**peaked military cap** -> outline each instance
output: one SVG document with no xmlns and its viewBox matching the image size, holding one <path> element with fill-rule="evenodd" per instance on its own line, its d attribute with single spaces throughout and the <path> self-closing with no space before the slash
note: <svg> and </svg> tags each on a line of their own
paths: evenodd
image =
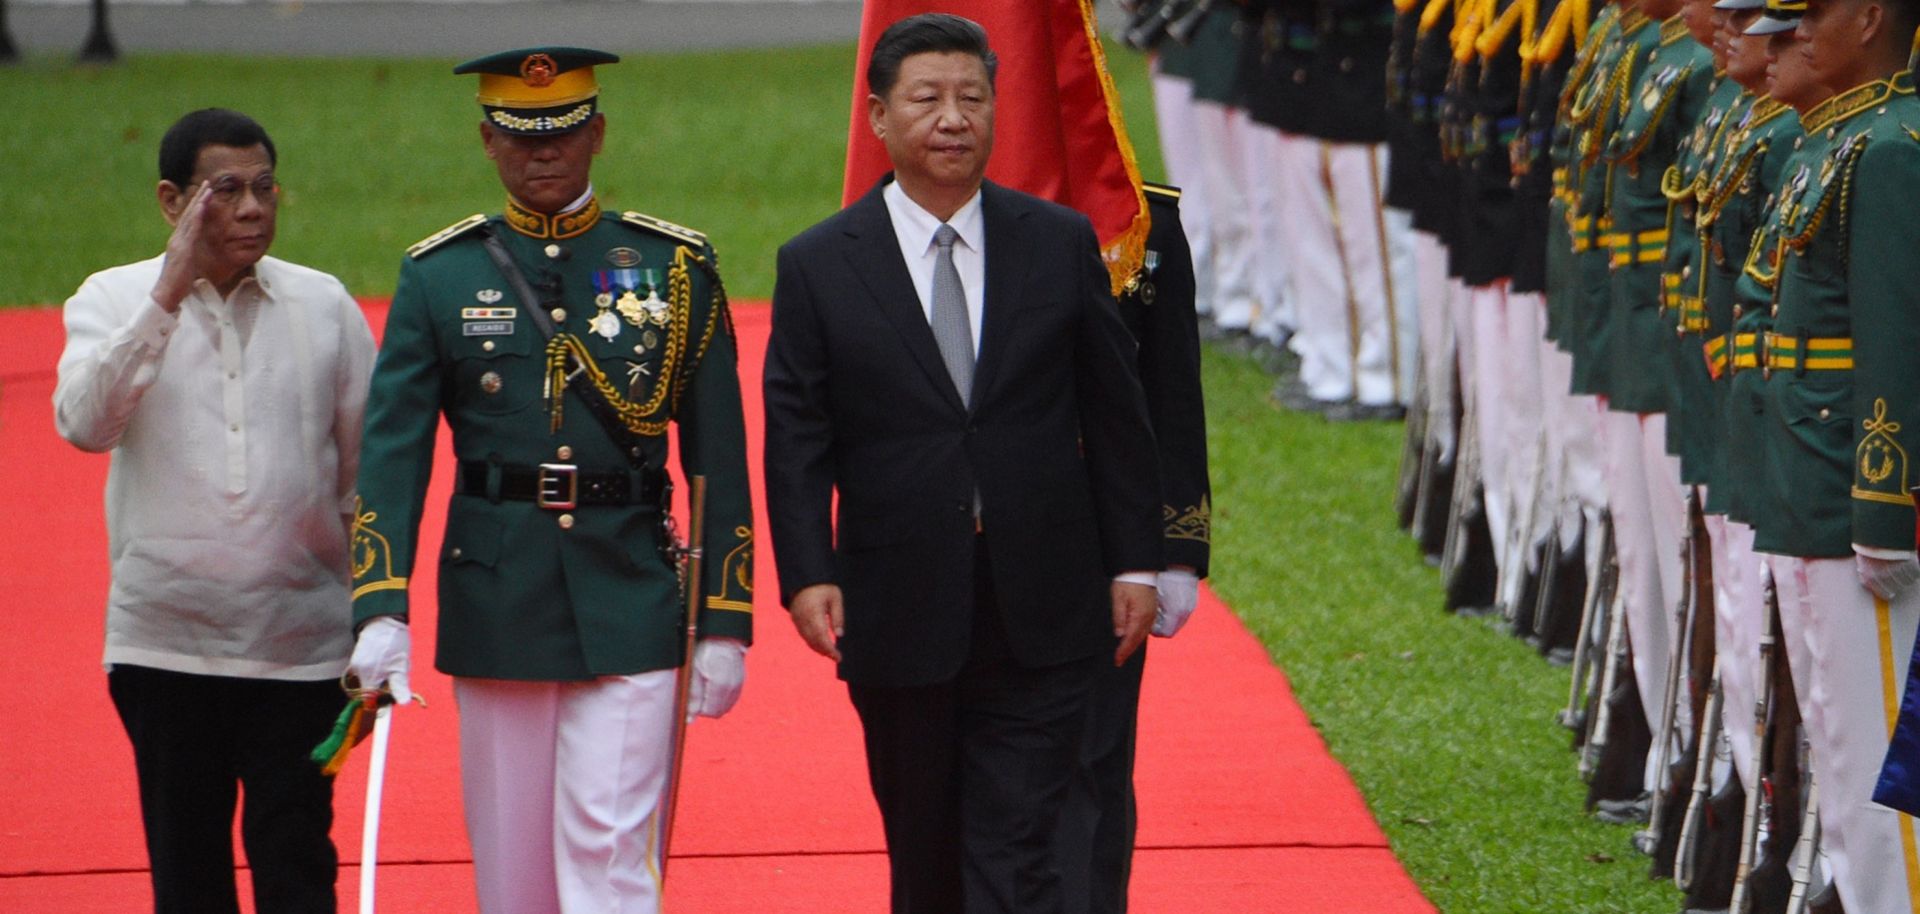
<svg viewBox="0 0 1920 914">
<path fill-rule="evenodd" d="M 478 98 L 488 121 L 500 130 L 519 135 L 549 135 L 569 132 L 587 124 L 597 111 L 598 86 L 592 69 L 595 65 L 617 63 L 618 55 L 578 47 L 534 47 L 496 53 L 462 63 L 453 69 L 454 74 L 478 73 L 480 77 Z"/>
<path fill-rule="evenodd" d="M 1769 35 L 1793 30 L 1807 10 L 1807 0 L 1765 0 L 1765 10 L 1762 16 L 1746 29 L 1745 35 Z"/>
</svg>

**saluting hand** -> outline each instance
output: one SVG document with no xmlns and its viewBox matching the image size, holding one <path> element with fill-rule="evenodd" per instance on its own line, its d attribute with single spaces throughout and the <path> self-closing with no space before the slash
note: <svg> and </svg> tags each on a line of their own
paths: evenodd
<svg viewBox="0 0 1920 914">
<path fill-rule="evenodd" d="M 1158 606 L 1157 588 L 1150 585 L 1115 581 L 1110 586 L 1114 633 L 1120 640 L 1114 659 L 1115 666 L 1121 666 L 1144 642 L 1153 623 Z"/>
<path fill-rule="evenodd" d="M 832 584 L 815 584 L 807 587 L 795 594 L 790 603 L 789 613 L 800 636 L 816 653 L 838 662 L 842 659 L 836 641 L 844 632 L 843 601 L 841 588 Z"/>
<path fill-rule="evenodd" d="M 191 293 L 194 282 L 207 273 L 207 253 L 203 244 L 203 226 L 207 211 L 211 182 L 203 182 L 192 187 L 192 195 L 176 221 L 165 251 L 161 273 L 153 291 L 154 301 L 169 313 L 177 313 L 181 301 Z"/>
</svg>

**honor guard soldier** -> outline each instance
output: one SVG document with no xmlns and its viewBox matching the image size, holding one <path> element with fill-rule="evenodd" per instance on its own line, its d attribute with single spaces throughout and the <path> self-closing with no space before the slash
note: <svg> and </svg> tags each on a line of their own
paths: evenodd
<svg viewBox="0 0 1920 914">
<path fill-rule="evenodd" d="M 1210 551 L 1211 511 L 1197 321 L 1194 314 L 1194 271 L 1180 217 L 1181 190 L 1150 183 L 1143 188 L 1151 219 L 1144 268 L 1128 282 L 1118 299 L 1122 319 L 1138 343 L 1138 367 L 1160 460 L 1164 546 L 1168 569 L 1158 574 L 1159 607 L 1151 633 L 1170 638 L 1182 628 L 1196 606 L 1198 581 L 1207 574 Z M 1144 645 L 1121 666 L 1101 670 L 1090 697 L 1079 761 L 1056 837 L 1062 863 L 1063 894 L 1067 914 L 1118 914 L 1126 911 L 1137 818 L 1133 782 L 1138 707 L 1146 650 Z"/>
<path fill-rule="evenodd" d="M 1706 335 L 1700 341 L 1711 383 L 1708 415 L 1703 421 L 1714 444 L 1708 455 L 1706 512 L 1722 517 L 1714 564 L 1714 579 L 1724 598 L 1717 601 L 1715 639 L 1723 713 L 1722 725 L 1736 777 L 1743 790 L 1757 789 L 1752 711 L 1757 701 L 1759 644 L 1767 621 L 1745 495 L 1762 482 L 1749 432 L 1736 437 L 1733 422 L 1750 421 L 1754 412 L 1731 406 L 1736 375 L 1756 367 L 1753 329 L 1740 322 L 1764 316 L 1765 306 L 1737 301 L 1736 289 L 1768 200 L 1779 187 L 1780 174 L 1800 135 L 1799 119 L 1787 102 L 1769 93 L 1766 78 L 1766 37 L 1744 33 L 1760 16 L 1763 0 L 1722 0 L 1715 6 L 1725 14 L 1727 80 L 1742 90 L 1723 126 L 1724 139 L 1711 145 L 1694 197 L 1701 298 L 1707 323 Z"/>
<path fill-rule="evenodd" d="M 551 46 L 500 53 L 461 64 L 454 73 L 479 75 L 480 138 L 508 193 L 504 214 L 463 219 L 408 249 L 372 381 L 353 541 L 354 618 L 361 631 L 350 671 L 366 687 L 388 685 L 404 701 L 409 595 L 437 426 L 443 416 L 452 431 L 454 484 L 438 566 L 437 669 L 453 676 L 459 709 L 463 792 L 482 912 L 657 912 L 675 721 L 680 713 L 719 716 L 738 697 L 751 627 L 752 528 L 734 337 L 712 245 L 699 233 L 641 214 L 603 209 L 588 176 L 606 132 L 593 67 L 618 61 L 599 51 Z M 679 581 L 667 462 L 669 426 L 677 426 L 681 471 L 710 481 L 704 516 L 702 581 Z M 682 587 L 699 588 L 698 647 L 685 657 Z M 676 667 L 694 666 L 685 710 L 676 707 Z"/>
<path fill-rule="evenodd" d="M 1815 81 L 1836 94 L 1802 117 L 1810 152 L 1786 173 L 1776 214 L 1777 312 L 1762 348 L 1767 409 L 1764 444 L 1774 489 L 1771 512 L 1757 523 L 1756 548 L 1773 556 L 1785 638 L 1805 640 L 1810 670 L 1793 669 L 1806 725 L 1823 844 L 1840 900 L 1854 914 L 1911 911 L 1920 871 L 1913 818 L 1873 804 L 1870 799 L 1888 741 L 1920 611 L 1910 456 L 1920 444 L 1920 376 L 1912 357 L 1920 347 L 1920 321 L 1914 320 L 1913 289 L 1920 286 L 1920 264 L 1910 254 L 1920 221 L 1909 194 L 1920 171 L 1920 103 L 1914 99 L 1908 54 L 1920 17 L 1920 5 L 1906 0 L 1813 0 L 1796 30 L 1797 49 Z"/>
</svg>

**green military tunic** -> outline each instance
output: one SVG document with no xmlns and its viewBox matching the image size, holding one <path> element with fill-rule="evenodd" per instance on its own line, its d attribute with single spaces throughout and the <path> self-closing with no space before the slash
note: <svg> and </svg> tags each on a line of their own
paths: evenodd
<svg viewBox="0 0 1920 914">
<path fill-rule="evenodd" d="M 683 663 L 682 600 L 676 570 L 666 557 L 658 498 L 648 497 L 665 473 L 669 425 L 677 426 L 680 470 L 708 479 L 700 635 L 750 638 L 753 533 L 734 335 L 712 248 L 700 234 L 635 213 L 606 213 L 591 199 L 573 211 L 550 217 L 511 205 L 504 216 L 469 218 L 414 246 L 403 264 L 369 394 L 353 540 L 355 621 L 406 613 L 437 427 L 443 415 L 452 433 L 457 489 L 448 506 L 446 540 L 438 557 L 438 669 L 451 675 L 526 680 L 574 680 L 671 668 Z M 499 239 L 541 302 L 524 302 L 483 246 L 488 235 Z M 630 437 L 619 443 L 583 398 L 587 384 L 604 393 Z M 536 306 L 548 312 L 556 331 L 550 342 L 529 314 Z M 525 492 L 529 476 L 549 496 L 544 506 Z"/>
<path fill-rule="evenodd" d="M 1660 31 L 1645 14 L 1629 11 L 1622 13 L 1611 41 L 1600 51 L 1593 71 L 1576 93 L 1569 111 L 1572 151 L 1569 179 L 1574 195 L 1568 214 L 1575 274 L 1561 337 L 1562 345 L 1573 356 L 1573 393 L 1605 395 L 1611 393 L 1612 360 L 1610 352 L 1612 226 L 1606 211 L 1614 166 L 1603 156 L 1610 137 L 1616 134 L 1625 113 L 1626 94 L 1635 84 L 1639 66 L 1657 43 Z"/>
<path fill-rule="evenodd" d="M 1620 6 L 1610 3 L 1597 12 L 1590 27 L 1569 20 L 1576 6 L 1569 0 L 1561 2 L 1568 13 L 1549 18 L 1549 31 L 1535 48 L 1535 63 L 1547 65 L 1562 52 L 1569 40 L 1586 31 L 1563 82 L 1550 123 L 1531 125 L 1533 132 L 1547 131 L 1552 188 L 1548 205 L 1546 265 L 1547 281 L 1545 336 L 1567 352 L 1571 344 L 1567 329 L 1580 287 L 1579 263 L 1574 250 L 1579 193 L 1577 137 L 1584 135 L 1576 129 L 1573 113 L 1578 102 L 1588 118 L 1597 116 L 1593 82 L 1604 69 L 1602 50 L 1613 45 L 1621 19 Z M 1558 40 L 1547 40 L 1553 29 L 1561 30 Z M 1582 239 L 1583 250 L 1591 248 L 1591 236 Z M 1539 105 L 1534 116 L 1538 120 L 1547 116 Z"/>
<path fill-rule="evenodd" d="M 1711 52 L 1692 40 L 1681 18 L 1675 15 L 1650 32 L 1657 41 L 1644 52 L 1622 98 L 1625 109 L 1604 153 L 1608 164 L 1606 220 L 1611 227 L 1609 265 L 1611 269 L 1608 328 L 1601 358 L 1611 358 L 1609 405 L 1614 410 L 1639 413 L 1665 413 L 1672 407 L 1674 386 L 1672 349 L 1678 344 L 1672 325 L 1661 313 L 1661 275 L 1669 239 L 1667 224 L 1668 200 L 1662 189 L 1670 165 L 1679 157 L 1683 141 L 1698 120 L 1711 91 L 1713 78 Z"/>
<path fill-rule="evenodd" d="M 1662 181 L 1662 191 L 1668 202 L 1666 257 L 1661 270 L 1661 312 L 1677 343 L 1666 347 L 1673 379 L 1666 427 L 1668 452 L 1681 459 L 1682 482 L 1691 485 L 1710 483 L 1710 467 L 1721 441 L 1723 412 L 1715 398 L 1711 376 L 1701 350 L 1706 336 L 1725 332 L 1725 324 L 1714 327 L 1705 302 L 1706 255 L 1697 230 L 1700 190 L 1708 180 L 1713 165 L 1722 157 L 1728 132 L 1748 100 L 1739 85 L 1719 71 L 1713 74 L 1704 105 Z"/>
<path fill-rule="evenodd" d="M 1757 550 L 1806 558 L 1847 558 L 1855 545 L 1911 551 L 1915 546 L 1914 504 L 1910 492 L 1917 479 L 1908 459 L 1920 429 L 1920 371 L 1914 371 L 1914 353 L 1920 350 L 1920 260 L 1912 256 L 1913 240 L 1920 235 L 1920 213 L 1907 192 L 1920 178 L 1920 104 L 1913 96 L 1911 72 L 1851 89 L 1810 112 L 1804 128 L 1823 143 L 1820 153 L 1797 161 L 1785 177 L 1778 214 L 1778 310 L 1763 350 L 1766 368 L 1766 457 L 1776 500 L 1756 525 Z"/>
<path fill-rule="evenodd" d="M 1702 343 L 1703 360 L 1713 381 L 1712 400 L 1721 416 L 1716 426 L 1722 442 L 1710 452 L 1707 510 L 1750 525 L 1747 497 L 1763 477 L 1758 448 L 1759 372 L 1742 373 L 1759 367 L 1756 342 L 1770 325 L 1772 269 L 1769 264 L 1754 277 L 1745 276 L 1757 233 L 1763 231 L 1770 201 L 1778 190 L 1782 172 L 1802 135 L 1798 116 L 1787 105 L 1769 97 L 1745 95 L 1725 141 L 1718 148 L 1697 194 L 1696 223 L 1703 263 L 1701 293 L 1709 329 Z"/>
</svg>

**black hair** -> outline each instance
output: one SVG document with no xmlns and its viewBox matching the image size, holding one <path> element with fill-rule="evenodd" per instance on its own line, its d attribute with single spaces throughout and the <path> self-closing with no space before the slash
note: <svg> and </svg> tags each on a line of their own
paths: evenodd
<svg viewBox="0 0 1920 914">
<path fill-rule="evenodd" d="M 977 22 L 957 15 L 938 13 L 926 13 L 900 20 L 889 26 L 876 41 L 868 63 L 866 76 L 869 92 L 884 98 L 895 85 L 903 61 L 910 56 L 923 53 L 966 53 L 978 57 L 985 66 L 990 88 L 996 75 L 998 60 L 988 44 L 986 32 Z"/>
<path fill-rule="evenodd" d="M 161 141 L 158 155 L 159 177 L 183 189 L 191 181 L 199 153 L 203 148 L 214 145 L 246 148 L 258 145 L 264 147 L 270 164 L 277 164 L 277 154 L 273 143 L 263 128 L 251 118 L 237 111 L 219 108 L 205 108 L 190 113 L 177 120 L 167 131 Z"/>
</svg>

